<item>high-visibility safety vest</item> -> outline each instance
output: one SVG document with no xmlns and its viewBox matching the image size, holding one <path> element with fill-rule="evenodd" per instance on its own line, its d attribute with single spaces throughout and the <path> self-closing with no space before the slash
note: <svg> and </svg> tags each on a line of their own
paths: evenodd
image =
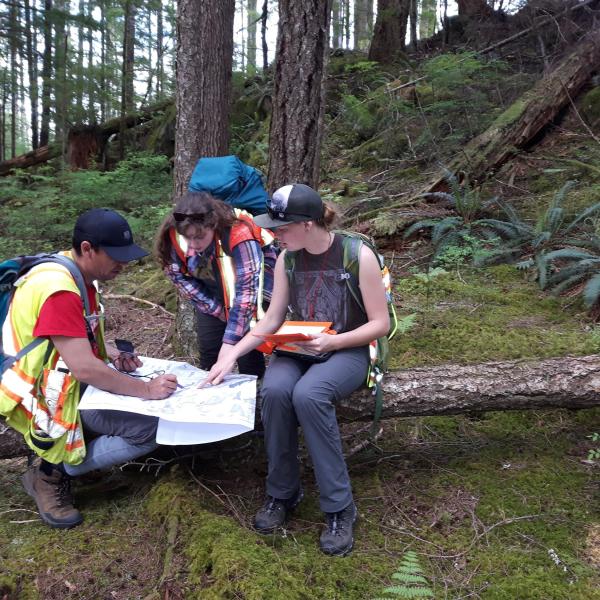
<svg viewBox="0 0 600 600">
<path fill-rule="evenodd" d="M 230 309 L 234 306 L 236 275 L 235 266 L 230 254 L 233 248 L 243 241 L 253 240 L 259 242 L 262 248 L 274 242 L 274 235 L 267 229 L 261 228 L 255 224 L 251 216 L 243 210 L 235 209 L 234 214 L 239 221 L 234 223 L 231 228 L 228 239 L 222 240 L 216 232 L 214 237 L 216 262 L 223 292 L 225 315 L 228 319 Z M 171 228 L 169 234 L 172 245 L 183 264 L 184 274 L 187 257 L 188 245 L 184 237 L 177 232 L 175 228 Z M 250 327 L 254 326 L 255 319 L 264 317 L 263 302 L 264 272 L 264 256 L 261 261 L 257 302 L 257 311 Z"/>
<path fill-rule="evenodd" d="M 28 446 L 38 455 L 52 463 L 66 462 L 75 465 L 82 462 L 86 453 L 78 407 L 80 396 L 80 383 L 74 379 L 55 348 L 49 342 L 41 344 L 25 355 L 4 372 L 0 381 L 0 415 L 4 416 L 8 424 L 22 434 Z M 56 263 L 43 263 L 34 267 L 16 282 L 16 288 L 2 330 L 2 339 L 7 352 L 13 355 L 34 339 L 33 331 L 44 302 L 53 294 L 60 291 L 71 291 L 79 294 L 78 287 L 67 269 Z M 99 322 L 95 335 L 102 358 L 106 358 L 102 320 L 98 314 Z M 99 298 L 96 305 L 100 307 Z"/>
</svg>

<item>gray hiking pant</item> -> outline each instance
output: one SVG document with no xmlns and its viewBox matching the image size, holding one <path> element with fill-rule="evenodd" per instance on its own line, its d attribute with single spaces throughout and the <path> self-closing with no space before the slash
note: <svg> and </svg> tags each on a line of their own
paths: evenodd
<svg viewBox="0 0 600 600">
<path fill-rule="evenodd" d="M 350 482 L 343 454 L 334 403 L 360 387 L 365 382 L 369 360 L 368 347 L 360 347 L 337 351 L 325 362 L 312 364 L 294 358 L 273 356 L 267 369 L 262 386 L 262 417 L 266 452 L 268 459 L 267 494 L 279 499 L 291 499 L 300 487 L 300 478 L 298 454 L 298 425 L 302 427 L 306 445 L 311 458 L 320 494 L 320 508 L 325 512 L 338 512 L 347 507 L 353 500 Z"/>
</svg>

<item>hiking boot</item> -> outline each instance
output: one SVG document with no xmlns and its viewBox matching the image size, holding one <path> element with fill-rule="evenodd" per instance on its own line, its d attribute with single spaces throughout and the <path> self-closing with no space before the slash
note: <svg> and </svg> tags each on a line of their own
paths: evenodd
<svg viewBox="0 0 600 600">
<path fill-rule="evenodd" d="M 47 463 L 40 465 L 32 465 L 23 476 L 22 480 L 25 490 L 36 502 L 39 514 L 42 520 L 51 527 L 65 529 L 74 527 L 82 523 L 83 517 L 79 511 L 74 509 L 69 477 L 56 468 Z"/>
<path fill-rule="evenodd" d="M 254 517 L 254 529 L 261 534 L 270 534 L 280 527 L 284 525 L 290 512 L 301 502 L 304 496 L 303 490 L 301 487 L 292 498 L 284 500 L 275 498 L 272 496 L 268 496 L 264 504 Z"/>
<path fill-rule="evenodd" d="M 327 527 L 322 533 L 320 537 L 320 549 L 326 554 L 333 556 L 345 556 L 350 553 L 353 547 L 353 526 L 357 518 L 357 510 L 353 501 L 350 505 L 341 511 L 333 513 L 326 513 L 327 523 Z"/>
</svg>

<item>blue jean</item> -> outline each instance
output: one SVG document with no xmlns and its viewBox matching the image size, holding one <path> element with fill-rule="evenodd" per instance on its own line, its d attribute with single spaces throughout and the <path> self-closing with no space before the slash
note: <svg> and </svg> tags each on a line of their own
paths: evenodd
<svg viewBox="0 0 600 600">
<path fill-rule="evenodd" d="M 63 468 L 68 475 L 75 477 L 99 469 L 104 469 L 133 460 L 151 452 L 158 447 L 155 440 L 158 418 L 123 411 L 103 410 L 85 410 L 80 412 L 85 437 L 98 436 L 86 443 L 86 456 L 83 462 L 77 465 L 70 465 L 63 462 Z"/>
</svg>

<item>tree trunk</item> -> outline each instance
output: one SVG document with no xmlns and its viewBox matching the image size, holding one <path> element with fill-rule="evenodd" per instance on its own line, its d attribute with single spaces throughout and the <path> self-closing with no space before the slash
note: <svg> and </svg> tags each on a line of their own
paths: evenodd
<svg viewBox="0 0 600 600">
<path fill-rule="evenodd" d="M 395 371 L 386 375 L 383 382 L 384 398 L 383 418 L 411 417 L 475 413 L 490 411 L 524 410 L 558 408 L 577 409 L 591 408 L 600 405 L 600 358 L 596 356 L 581 357 L 562 357 L 537 361 L 523 360 L 466 365 L 444 365 Z M 341 401 L 337 406 L 338 416 L 344 420 L 369 420 L 373 418 L 374 399 L 368 390 L 362 389 Z M 23 455 L 27 452 L 20 435 L 11 430 L 3 431 L 3 425 L 0 421 L 0 458 Z"/>
<path fill-rule="evenodd" d="M 482 182 L 490 177 L 506 162 L 518 152 L 528 148 L 532 141 L 557 115 L 561 110 L 570 104 L 595 71 L 600 61 L 600 28 L 588 34 L 559 66 L 541 80 L 503 113 L 486 131 L 471 141 L 448 167 L 453 172 L 465 172 L 471 181 Z M 436 191 L 447 188 L 444 175 L 440 171 L 421 193 Z"/>
<path fill-rule="evenodd" d="M 156 70 L 157 74 L 156 79 L 156 93 L 155 100 L 157 101 L 162 98 L 164 85 L 164 37 L 162 3 L 159 3 L 157 7 L 157 36 L 156 40 L 157 62 L 157 66 Z"/>
<path fill-rule="evenodd" d="M 377 16 L 374 33 L 369 53 L 369 60 L 377 61 L 383 63 L 388 63 L 393 62 L 398 58 L 398 54 L 405 50 L 405 43 L 410 4 L 411 0 L 378 0 L 378 7 Z"/>
<path fill-rule="evenodd" d="M 268 187 L 272 191 L 285 184 L 295 182 L 304 183 L 316 188 L 320 178 L 320 151 L 325 100 L 324 82 L 329 35 L 330 1 L 315 0 L 299 3 L 289 0 L 280 0 L 276 58 L 275 67 L 273 107 L 270 130 Z"/>
<path fill-rule="evenodd" d="M 537 361 L 521 360 L 465 365 L 445 365 L 410 369 L 388 373 L 383 379 L 384 403 L 383 417 L 406 417 L 455 414 L 496 410 L 525 410 L 543 408 L 588 408 L 600 405 L 600 357 L 596 356 L 581 357 L 561 357 Z M 372 418 L 374 407 L 374 399 L 366 389 L 356 392 L 340 403 L 338 411 L 346 418 L 362 420 Z"/>
<path fill-rule="evenodd" d="M 257 11 L 257 0 L 247 0 L 247 73 L 252 76 L 256 73 L 256 51 L 257 47 L 256 40 L 258 14 Z"/>
<path fill-rule="evenodd" d="M 332 5 L 332 12 L 331 16 L 332 28 L 332 37 L 331 44 L 333 48 L 343 48 L 343 23 L 342 0 L 333 0 Z"/>
<path fill-rule="evenodd" d="M 121 119 L 127 113 L 133 111 L 134 105 L 134 65 L 135 43 L 135 28 L 136 6 L 134 0 L 127 0 L 125 4 L 125 16 L 123 42 L 122 75 L 121 100 Z M 119 155 L 122 160 L 125 154 L 125 127 L 119 133 Z"/>
<path fill-rule="evenodd" d="M 31 108 L 30 118 L 31 122 L 31 135 L 32 149 L 36 149 L 39 145 L 38 100 L 38 86 L 37 51 L 33 52 L 37 45 L 36 29 L 32 27 L 31 10 L 30 0 L 24 0 L 26 47 L 29 84 L 29 96 Z"/>
<path fill-rule="evenodd" d="M 213 0 L 202 2 L 191 0 L 181 0 L 178 5 L 177 96 L 177 113 L 175 163 L 175 197 L 179 197 L 186 191 L 191 173 L 199 157 L 225 155 L 228 151 L 228 124 L 230 111 L 234 4 L 233 0 Z"/>
<path fill-rule="evenodd" d="M 410 0 L 410 7 L 409 11 L 410 23 L 410 47 L 413 52 L 416 52 L 417 48 L 418 37 L 417 33 L 418 29 L 418 5 L 417 7 L 418 0 Z"/>
<path fill-rule="evenodd" d="M 268 68 L 268 47 L 266 37 L 267 28 L 268 10 L 268 0 L 264 0 L 262 8 L 261 17 L 261 44 L 262 48 L 263 68 L 264 73 Z"/>
<path fill-rule="evenodd" d="M 10 92 L 11 96 L 11 119 L 10 140 L 11 158 L 16 157 L 16 135 L 17 113 L 18 84 L 17 71 L 17 53 L 19 44 L 18 33 L 20 30 L 17 26 L 18 21 L 17 14 L 17 6 L 14 2 L 9 5 L 9 21 L 10 25 L 9 29 L 10 59 L 11 88 Z"/>
<path fill-rule="evenodd" d="M 437 17 L 437 0 L 421 0 L 420 8 L 419 27 L 419 37 L 421 40 L 426 39 L 434 35 L 436 29 Z"/>
<path fill-rule="evenodd" d="M 67 99 L 69 95 L 69 90 L 67 90 L 67 62 L 68 34 L 66 24 L 66 13 L 68 9 L 68 4 L 67 0 L 55 0 L 54 6 L 55 10 L 53 14 L 54 32 L 54 82 L 55 112 L 54 116 L 55 134 L 56 139 L 63 141 L 66 134 L 66 124 L 69 120 L 67 114 Z"/>
<path fill-rule="evenodd" d="M 228 151 L 233 42 L 234 0 L 207 0 L 200 2 L 193 0 L 179 0 L 177 12 L 178 47 L 177 52 L 177 118 L 175 142 L 175 196 L 176 200 L 186 191 L 191 173 L 199 157 L 227 155 Z M 186 356 L 198 356 L 194 322 L 194 311 L 189 302 L 180 302 L 176 326 L 178 343 Z"/>
<path fill-rule="evenodd" d="M 368 48 L 372 32 L 369 30 L 369 14 L 371 14 L 371 24 L 372 22 L 372 0 L 354 0 L 354 48 L 357 50 L 365 50 Z"/>
</svg>

